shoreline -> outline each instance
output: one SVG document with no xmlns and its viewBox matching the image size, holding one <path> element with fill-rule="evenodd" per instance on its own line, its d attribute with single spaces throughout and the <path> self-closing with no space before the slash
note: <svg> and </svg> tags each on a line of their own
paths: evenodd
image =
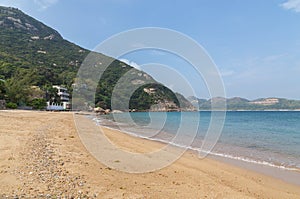
<svg viewBox="0 0 300 199">
<path fill-rule="evenodd" d="M 249 163 L 256 164 L 262 166 L 266 166 L 282 170 L 300 172 L 300 169 L 296 167 L 286 167 L 278 164 L 274 164 L 270 162 L 251 159 L 239 156 L 235 156 L 228 154 L 224 153 L 210 152 L 209 156 L 211 156 L 222 159 L 222 158 L 245 162 L 245 163 Z M 200 152 L 200 148 L 198 148 L 190 146 L 188 147 L 177 144 L 161 139 L 156 138 L 152 138 L 136 134 L 128 131 L 120 130 L 116 128 L 111 127 L 99 124 L 96 123 L 97 126 L 101 126 L 101 128 L 105 128 L 125 134 L 134 137 L 144 139 L 150 141 L 158 142 L 164 144 L 169 144 L 175 147 L 185 148 L 185 149 L 198 153 Z M 300 186 L 300 182 L 299 180 L 299 184 Z"/>
<path fill-rule="evenodd" d="M 204 158 L 207 158 L 222 162 L 222 163 L 229 164 L 235 166 L 248 170 L 272 177 L 295 185 L 300 186 L 300 170 L 297 168 L 284 167 L 279 165 L 275 165 L 271 163 L 267 162 L 261 162 L 250 159 L 242 159 L 242 158 L 224 154 L 217 154 L 212 152 Z M 114 128 L 101 125 L 97 125 L 102 129 L 106 129 L 114 131 L 118 133 L 127 135 L 133 138 L 141 139 L 152 142 L 156 142 L 163 145 L 169 144 L 175 147 L 186 148 L 163 140 L 149 138 L 145 137 L 132 133 L 123 131 L 118 129 L 114 129 Z M 199 154 L 199 150 L 192 147 L 189 147 L 185 150 L 198 156 Z M 202 159 L 198 157 L 200 161 Z"/>
<path fill-rule="evenodd" d="M 207 157 L 213 159 L 227 163 L 236 166 L 250 170 L 279 179 L 286 181 L 286 182 L 294 184 L 300 186 L 300 169 L 297 167 L 289 167 L 262 160 L 240 156 L 237 156 L 225 153 L 217 152 L 210 152 Z M 183 148 L 196 154 L 200 154 L 199 153 L 201 149 L 193 146 L 187 146 L 189 147 L 184 146 L 174 143 L 168 141 L 160 138 L 153 138 L 144 136 L 134 133 L 127 131 L 122 130 L 115 128 L 111 125 L 106 126 L 106 124 L 102 124 L 93 117 L 93 121 L 95 121 L 95 125 L 115 131 L 119 133 L 128 135 L 137 138 L 144 139 L 148 141 L 158 142 L 162 144 L 169 144 L 175 147 Z M 106 120 L 108 119 L 103 119 Z"/>
<path fill-rule="evenodd" d="M 197 155 L 191 151 L 187 151 L 176 161 L 168 167 L 148 173 L 136 174 L 123 172 L 109 168 L 94 158 L 82 143 L 76 130 L 73 113 L 38 112 L 24 111 L 0 111 L 0 191 L 0 197 L 8 196 L 12 197 L 16 195 L 29 197 L 46 195 L 55 196 L 88 196 L 92 198 L 157 198 L 161 197 L 170 198 L 222 198 L 226 197 L 233 198 L 299 198 L 300 190 L 298 186 L 249 170 L 234 166 L 212 158 L 199 159 Z M 104 129 L 105 136 L 118 147 L 135 152 L 144 153 L 162 148 L 163 144 L 127 135 L 114 130 Z M 89 127 L 92 121 L 88 121 L 85 115 L 77 115 L 84 126 Z M 136 164 L 143 165 L 142 161 Z"/>
</svg>

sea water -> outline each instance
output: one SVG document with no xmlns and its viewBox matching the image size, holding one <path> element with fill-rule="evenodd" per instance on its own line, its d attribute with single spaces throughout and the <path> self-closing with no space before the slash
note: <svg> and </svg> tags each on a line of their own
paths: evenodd
<svg viewBox="0 0 300 199">
<path fill-rule="evenodd" d="M 218 139 L 210 153 L 211 155 L 269 166 L 289 170 L 300 171 L 300 112 L 292 111 L 231 111 L 224 113 L 218 115 L 208 111 L 201 111 L 199 112 L 146 112 L 124 113 L 112 114 L 93 119 L 100 124 L 111 128 L 118 129 L 135 136 L 167 143 L 197 151 L 203 150 L 202 146 L 210 124 L 212 120 L 212 114 L 218 120 L 222 121 L 222 116 L 226 115 L 220 136 L 211 136 Z M 184 134 L 179 140 L 173 141 L 178 133 Z M 191 144 L 185 140 L 192 140 Z"/>
</svg>

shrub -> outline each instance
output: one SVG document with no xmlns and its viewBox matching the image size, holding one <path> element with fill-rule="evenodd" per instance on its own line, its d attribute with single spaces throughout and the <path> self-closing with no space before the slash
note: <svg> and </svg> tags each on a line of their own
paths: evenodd
<svg viewBox="0 0 300 199">
<path fill-rule="evenodd" d="M 36 98 L 38 99 L 33 99 L 30 104 L 34 110 L 35 109 L 38 110 L 45 109 L 46 105 L 47 107 L 46 100 L 42 98 Z"/>
<path fill-rule="evenodd" d="M 8 102 L 6 105 L 6 108 L 11 109 L 16 109 L 17 108 L 17 104 L 12 102 Z"/>
</svg>

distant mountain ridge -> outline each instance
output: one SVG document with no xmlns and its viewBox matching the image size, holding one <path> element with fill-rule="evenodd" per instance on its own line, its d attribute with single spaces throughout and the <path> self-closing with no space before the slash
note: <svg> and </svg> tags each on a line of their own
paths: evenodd
<svg viewBox="0 0 300 199">
<path fill-rule="evenodd" d="M 92 52 L 66 40 L 55 30 L 33 18 L 25 14 L 20 9 L 0 6 L 0 78 L 10 82 L 13 88 L 17 88 L 21 91 L 27 90 L 25 97 L 20 91 L 13 99 L 8 97 L 8 89 L 4 90 L 3 83 L 0 82 L 0 97 L 17 104 L 28 105 L 32 99 L 30 99 L 29 94 L 30 86 L 38 86 L 44 91 L 53 85 L 64 85 L 71 93 L 74 87 L 71 85 L 75 82 L 77 71 L 87 56 Z M 128 83 L 132 85 L 140 85 L 141 88 L 131 97 L 129 105 L 130 109 L 143 110 L 149 110 L 155 104 L 160 104 L 161 110 L 178 110 L 193 107 L 183 96 L 179 96 L 185 103 L 180 103 L 173 92 L 169 89 L 157 82 L 150 76 L 144 72 L 137 70 L 125 63 L 102 54 L 93 52 L 99 63 L 110 63 L 109 67 L 104 72 L 99 82 L 92 82 L 87 76 L 83 81 L 88 91 L 90 85 L 98 85 L 95 96 L 95 102 L 88 102 L 106 109 L 111 109 L 111 98 L 113 90 L 119 79 L 130 70 L 132 75 Z M 119 94 L 119 104 L 124 103 L 124 97 L 127 91 L 122 89 Z M 155 88 L 155 92 L 147 93 L 146 90 Z M 14 83 L 23 82 L 18 85 Z M 150 85 L 147 85 L 148 81 Z"/>
<path fill-rule="evenodd" d="M 221 98 L 203 99 L 199 99 L 195 97 L 188 97 L 188 99 L 194 106 L 199 108 L 199 110 L 210 110 L 211 108 L 211 104 L 214 103 L 214 105 L 218 110 L 218 105 L 221 104 L 220 102 L 224 103 L 225 100 L 227 106 L 227 110 L 300 110 L 300 100 L 288 100 L 290 99 L 272 97 L 268 98 L 262 98 L 254 100 L 250 100 L 243 98 L 239 97 L 229 98 Z"/>
</svg>

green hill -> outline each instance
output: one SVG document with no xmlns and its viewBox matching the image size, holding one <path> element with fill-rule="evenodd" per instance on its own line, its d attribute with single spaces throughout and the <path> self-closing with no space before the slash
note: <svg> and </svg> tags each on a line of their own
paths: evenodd
<svg viewBox="0 0 300 199">
<path fill-rule="evenodd" d="M 227 99 L 223 98 L 215 98 L 207 100 L 205 99 L 198 99 L 195 97 L 189 97 L 190 102 L 195 106 L 200 108 L 198 109 L 201 110 L 210 110 L 212 105 L 210 104 L 215 103 L 216 107 L 218 107 L 218 102 L 222 101 L 223 102 L 225 101 L 227 106 L 227 110 L 300 110 L 300 100 L 292 100 L 281 98 L 262 98 L 254 100 L 250 100 L 238 97 L 231 98 Z"/>
<path fill-rule="evenodd" d="M 6 81 L 5 86 L 0 81 L 0 100 L 5 98 L 7 102 L 12 102 L 21 105 L 30 105 L 33 99 L 38 97 L 30 88 L 37 85 L 44 93 L 53 85 L 64 85 L 71 91 L 78 70 L 87 55 L 91 53 L 89 50 L 83 48 L 64 39 L 58 32 L 33 18 L 14 8 L 0 7 L 0 78 Z M 143 72 L 137 70 L 122 62 L 98 53 L 95 53 L 102 63 L 111 62 L 100 81 L 95 83 L 98 85 L 94 103 L 103 108 L 111 108 L 111 98 L 112 92 L 116 84 L 121 77 L 130 70 L 135 71 L 130 80 L 129 84 L 135 84 L 136 82 L 151 83 L 143 86 L 134 93 L 130 100 L 130 109 L 147 110 L 154 104 L 163 103 L 167 106 L 168 103 L 173 103 L 177 106 L 172 108 L 179 108 L 179 104 L 175 94 L 167 88 L 154 81 L 152 77 Z M 149 87 L 155 87 L 156 91 L 150 94 L 143 89 Z M 122 90 L 119 97 L 121 104 L 126 94 L 126 90 Z M 185 107 L 180 108 L 190 107 L 191 104 L 182 103 Z M 89 81 L 88 77 L 85 81 Z"/>
</svg>

